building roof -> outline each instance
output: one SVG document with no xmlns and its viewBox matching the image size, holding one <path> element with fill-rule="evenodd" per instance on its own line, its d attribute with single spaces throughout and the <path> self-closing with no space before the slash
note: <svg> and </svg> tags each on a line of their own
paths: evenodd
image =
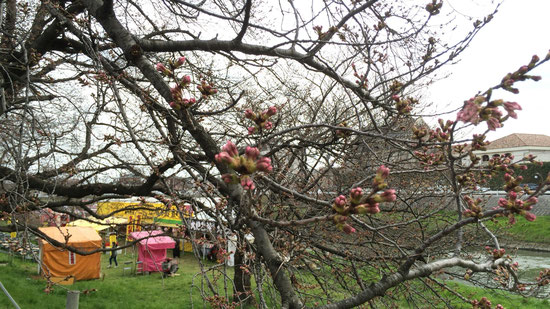
<svg viewBox="0 0 550 309">
<path fill-rule="evenodd" d="M 156 236 L 163 233 L 162 231 L 156 231 L 142 231 L 134 232 L 130 233 L 130 238 L 136 240 L 140 239 L 139 244 L 152 250 L 164 249 L 171 248 L 175 248 L 175 241 L 171 237 L 167 236 Z"/>
<path fill-rule="evenodd" d="M 42 227 L 38 229 L 49 237 L 61 243 L 67 243 L 67 245 L 85 247 L 101 247 L 102 239 L 94 229 L 90 227 Z M 45 245 L 48 241 L 41 239 L 40 241 Z"/>
<path fill-rule="evenodd" d="M 550 147 L 550 136 L 539 134 L 532 134 L 514 133 L 498 139 L 491 142 L 486 148 L 489 150 L 508 148 L 529 147 Z"/>
</svg>

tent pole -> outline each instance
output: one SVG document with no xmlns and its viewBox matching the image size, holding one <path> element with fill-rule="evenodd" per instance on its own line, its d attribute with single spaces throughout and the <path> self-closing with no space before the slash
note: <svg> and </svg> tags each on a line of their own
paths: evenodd
<svg viewBox="0 0 550 309">
<path fill-rule="evenodd" d="M 15 308 L 20 309 L 19 305 L 16 302 L 5 288 L 3 284 L 0 281 L 0 287 L 12 303 Z"/>
</svg>

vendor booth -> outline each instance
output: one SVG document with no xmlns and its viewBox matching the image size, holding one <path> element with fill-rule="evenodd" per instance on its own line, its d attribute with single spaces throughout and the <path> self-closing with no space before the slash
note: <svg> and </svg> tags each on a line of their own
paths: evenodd
<svg viewBox="0 0 550 309">
<path fill-rule="evenodd" d="M 171 237 L 165 236 L 154 236 L 157 235 L 162 234 L 162 231 L 142 231 L 138 232 L 131 232 L 129 239 L 134 240 L 142 239 L 137 243 L 138 255 L 138 262 L 141 262 L 142 267 L 142 271 L 151 272 L 162 271 L 162 264 L 166 259 L 166 250 L 175 247 L 176 243 Z"/>
<path fill-rule="evenodd" d="M 40 256 L 41 272 L 45 272 L 53 277 L 61 277 L 74 276 L 76 280 L 97 279 L 100 277 L 100 262 L 101 256 L 99 251 L 90 255 L 82 255 L 76 254 L 65 249 L 59 248 L 49 243 L 45 240 L 41 239 L 39 242 L 40 250 Z M 94 229 L 90 227 L 44 227 L 38 229 L 43 233 L 49 237 L 59 242 L 83 251 L 91 251 L 102 248 L 102 239 Z"/>
<path fill-rule="evenodd" d="M 128 223 L 128 219 L 124 218 L 111 217 L 106 219 L 100 220 L 91 217 L 87 219 L 89 220 L 80 219 L 67 223 L 67 226 L 90 227 L 99 232 L 103 231 L 110 228 L 113 228 L 119 225 L 123 225 Z"/>
</svg>

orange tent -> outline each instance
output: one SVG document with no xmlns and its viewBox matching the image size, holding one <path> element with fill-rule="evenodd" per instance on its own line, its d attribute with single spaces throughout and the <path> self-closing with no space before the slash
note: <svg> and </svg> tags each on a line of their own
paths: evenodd
<svg viewBox="0 0 550 309">
<path fill-rule="evenodd" d="M 100 263 L 101 255 L 99 252 L 89 255 L 81 255 L 73 253 L 65 249 L 56 247 L 44 240 L 40 240 L 40 259 L 42 266 L 41 271 L 50 274 L 54 277 L 64 277 L 72 275 L 77 280 L 92 279 L 96 279 L 100 277 Z M 73 247 L 83 251 L 90 251 L 101 248 L 102 244 L 102 239 L 94 229 L 90 227 L 44 227 L 39 230 L 54 240 L 55 240 Z"/>
</svg>

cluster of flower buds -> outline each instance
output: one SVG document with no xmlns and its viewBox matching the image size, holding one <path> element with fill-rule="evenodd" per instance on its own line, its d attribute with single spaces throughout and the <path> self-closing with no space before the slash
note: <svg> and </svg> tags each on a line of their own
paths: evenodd
<svg viewBox="0 0 550 309">
<path fill-rule="evenodd" d="M 213 85 L 208 83 L 204 80 L 202 80 L 200 85 L 197 86 L 197 88 L 200 92 L 202 94 L 202 98 L 205 99 L 207 99 L 212 95 L 216 94 L 219 91 L 213 87 Z"/>
<path fill-rule="evenodd" d="M 430 15 L 436 15 L 440 13 L 440 9 L 442 8 L 442 4 L 441 0 L 438 4 L 437 0 L 432 0 L 432 2 L 426 5 L 426 12 L 427 10 Z"/>
<path fill-rule="evenodd" d="M 273 123 L 269 119 L 277 113 L 277 107 L 272 106 L 267 109 L 261 112 L 255 112 L 250 109 L 246 109 L 244 113 L 245 118 L 249 119 L 255 123 L 255 126 L 248 127 L 248 134 L 252 134 L 258 131 L 269 130 L 273 128 Z"/>
<path fill-rule="evenodd" d="M 472 150 L 480 150 L 484 151 L 486 150 L 486 146 L 490 144 L 490 142 L 485 140 L 486 136 L 483 134 L 474 134 L 473 137 L 471 145 Z"/>
<path fill-rule="evenodd" d="M 354 73 L 353 75 L 358 79 L 355 81 L 358 86 L 362 88 L 367 89 L 368 85 L 367 86 L 368 81 L 365 75 L 363 74 L 358 73 L 357 69 L 354 63 L 353 62 L 351 66 L 352 68 Z"/>
<path fill-rule="evenodd" d="M 461 111 L 458 112 L 457 117 L 457 121 L 461 121 L 465 123 L 471 123 L 475 125 L 479 124 L 481 122 L 486 122 L 489 129 L 494 131 L 498 128 L 502 127 L 502 123 L 508 118 L 503 117 L 502 113 L 499 107 L 503 105 L 508 114 L 508 115 L 514 118 L 518 118 L 514 110 L 521 110 L 521 106 L 514 102 L 505 102 L 502 100 L 496 100 L 488 102 L 485 96 L 477 96 L 466 101 Z"/>
<path fill-rule="evenodd" d="M 473 300 L 472 303 L 472 308 L 475 309 L 492 309 L 492 303 L 485 297 L 483 297 L 479 300 Z M 503 305 L 497 304 L 495 308 L 496 309 L 504 309 Z"/>
<path fill-rule="evenodd" d="M 171 94 L 173 101 L 169 102 L 170 107 L 174 109 L 179 110 L 183 108 L 189 108 L 193 106 L 197 102 L 195 98 L 185 98 L 184 93 L 188 86 L 192 83 L 191 76 L 185 75 L 180 78 L 176 77 L 175 70 L 181 67 L 186 61 L 185 57 L 180 57 L 175 60 L 170 60 L 168 63 L 169 69 L 162 63 L 157 63 L 156 66 L 157 71 L 170 78 L 175 82 L 175 86 L 170 89 Z"/>
<path fill-rule="evenodd" d="M 443 152 L 434 152 L 431 150 L 425 147 L 424 151 L 414 151 L 413 153 L 420 162 L 424 167 L 424 169 L 428 169 L 430 166 L 434 166 L 439 165 L 445 162 L 446 158 Z"/>
<path fill-rule="evenodd" d="M 165 75 L 166 76 L 172 76 L 173 74 L 173 72 L 161 63 L 160 62 L 156 64 L 156 70 Z"/>
<path fill-rule="evenodd" d="M 513 87 L 514 83 L 518 81 L 524 81 L 530 79 L 534 81 L 538 81 L 542 78 L 540 76 L 528 75 L 526 74 L 532 69 L 533 69 L 540 59 L 537 55 L 534 55 L 528 65 L 521 66 L 519 69 L 512 73 L 508 73 L 502 80 L 500 86 L 505 90 L 511 92 L 515 94 L 519 93 L 518 89 Z"/>
<path fill-rule="evenodd" d="M 244 155 L 240 155 L 236 146 L 230 140 L 222 147 L 222 151 L 215 156 L 217 162 L 225 164 L 236 173 L 223 174 L 222 178 L 224 182 L 233 184 L 240 183 L 244 190 L 253 190 L 255 185 L 250 175 L 258 171 L 267 173 L 272 171 L 271 159 L 264 157 L 260 157 L 260 153 L 259 148 L 247 146 Z"/>
<path fill-rule="evenodd" d="M 481 218 L 483 214 L 482 211 L 482 200 L 481 198 L 473 199 L 469 196 L 464 196 L 464 199 L 468 207 L 469 208 L 464 211 L 464 215 L 467 217 L 472 217 Z"/>
<path fill-rule="evenodd" d="M 182 66 L 185 62 L 186 58 L 184 57 L 179 57 L 178 59 L 174 60 L 170 60 L 168 64 L 170 68 L 167 68 L 164 64 L 160 62 L 156 64 L 156 70 L 165 75 L 166 76 L 173 76 L 173 70 L 174 70 Z"/>
<path fill-rule="evenodd" d="M 507 197 L 508 198 L 500 198 L 498 202 L 499 206 L 510 211 L 509 216 L 508 214 L 510 224 L 514 224 L 516 222 L 514 214 L 518 214 L 524 216 L 528 221 L 532 221 L 536 220 L 536 215 L 530 212 L 529 212 L 538 201 L 537 197 L 531 197 L 526 200 L 522 200 L 515 191 L 509 191 Z"/>
<path fill-rule="evenodd" d="M 415 99 L 408 97 L 410 98 L 401 98 L 399 95 L 395 94 L 390 98 L 395 102 L 395 108 L 399 114 L 404 115 L 409 115 L 412 110 L 413 106 L 419 102 Z"/>
<path fill-rule="evenodd" d="M 315 26 L 314 25 L 313 29 L 318 36 L 319 40 L 322 40 L 330 31 L 330 33 L 334 33 L 338 31 L 338 28 L 334 26 L 331 26 L 327 32 L 323 32 L 323 27 L 319 25 Z"/>
<path fill-rule="evenodd" d="M 356 214 L 369 214 L 373 215 L 380 212 L 379 204 L 383 202 L 394 202 L 396 199 L 395 189 L 386 189 L 388 186 L 386 178 L 387 178 L 390 172 L 388 168 L 383 165 L 377 170 L 377 172 L 373 180 L 370 194 L 366 194 L 361 187 L 357 187 L 350 190 L 349 198 L 343 195 L 336 197 L 331 208 L 337 213 L 334 217 L 333 220 L 337 227 L 346 233 L 352 233 L 356 230 L 346 222 L 349 215 Z M 381 194 L 378 192 L 384 190 Z"/>
<path fill-rule="evenodd" d="M 428 133 L 428 129 L 426 128 L 419 127 L 421 128 L 419 128 L 415 126 L 414 125 L 412 129 L 413 133 L 413 138 L 420 140 L 423 140 L 425 136 L 426 137 Z"/>
<path fill-rule="evenodd" d="M 540 286 L 545 286 L 549 284 L 550 284 L 550 269 L 548 268 L 541 270 L 538 277 L 536 277 L 537 284 Z"/>
<path fill-rule="evenodd" d="M 505 253 L 505 249 L 492 249 L 491 247 L 487 246 L 485 246 L 485 251 L 486 249 L 487 253 L 492 255 L 493 259 L 498 259 L 504 257 Z"/>
</svg>

